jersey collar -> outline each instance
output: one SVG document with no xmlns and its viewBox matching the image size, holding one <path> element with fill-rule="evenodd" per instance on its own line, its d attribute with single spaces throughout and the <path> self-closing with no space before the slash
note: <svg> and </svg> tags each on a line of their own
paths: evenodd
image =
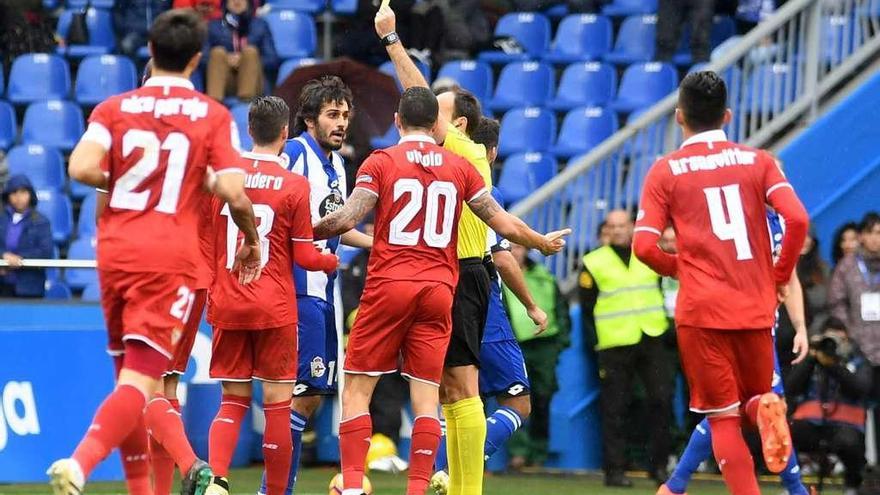
<svg viewBox="0 0 880 495">
<path fill-rule="evenodd" d="M 243 158 L 262 161 L 269 161 L 274 162 L 281 166 L 286 168 L 287 164 L 282 156 L 274 155 L 263 153 L 257 153 L 249 151 L 240 153 Z"/>
<path fill-rule="evenodd" d="M 398 145 L 407 142 L 424 142 L 434 144 L 437 142 L 430 136 L 422 134 L 409 134 L 400 138 Z"/>
<path fill-rule="evenodd" d="M 192 90 L 194 90 L 194 84 L 189 80 L 181 77 L 171 76 L 156 76 L 148 79 L 143 86 L 148 87 L 180 87 Z"/>
<path fill-rule="evenodd" d="M 727 141 L 726 133 L 722 129 L 717 129 L 699 133 L 692 136 L 681 144 L 680 148 L 684 148 L 684 147 L 699 143 L 706 143 L 711 150 L 713 142 L 718 142 Z"/>
<path fill-rule="evenodd" d="M 306 143 L 312 150 L 319 159 L 323 165 L 332 167 L 332 162 L 322 149 L 321 147 L 310 134 L 305 130 L 301 135 Z M 333 152 L 331 151 L 331 157 Z"/>
</svg>

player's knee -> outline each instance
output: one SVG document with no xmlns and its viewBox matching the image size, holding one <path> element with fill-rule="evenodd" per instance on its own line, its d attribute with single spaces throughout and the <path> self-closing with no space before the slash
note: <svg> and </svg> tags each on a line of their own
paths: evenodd
<svg viewBox="0 0 880 495">
<path fill-rule="evenodd" d="M 265 382 L 262 384 L 264 397 L 263 400 L 264 404 L 275 404 L 291 400 L 293 388 L 293 383 L 273 383 Z"/>
<path fill-rule="evenodd" d="M 180 375 L 175 373 L 167 374 L 163 379 L 163 391 L 166 398 L 170 400 L 177 399 L 177 393 L 178 387 L 180 380 Z"/>
<path fill-rule="evenodd" d="M 250 397 L 252 394 L 252 382 L 231 382 L 225 381 L 220 383 L 223 395 L 232 395 L 240 397 Z M 266 387 L 264 387 L 264 398 L 267 394 Z M 278 401 L 270 401 L 274 403 Z"/>
<path fill-rule="evenodd" d="M 291 410 L 307 418 L 312 416 L 320 405 L 322 401 L 322 396 L 300 396 L 294 397 L 291 403 Z"/>
<path fill-rule="evenodd" d="M 167 368 L 169 363 L 169 357 L 143 342 L 136 340 L 130 340 L 125 342 L 125 354 L 122 373 L 120 373 L 120 383 L 123 379 L 123 375 L 126 370 L 131 371 L 144 376 L 148 379 L 150 388 L 149 393 L 153 393 L 152 389 L 161 377 Z"/>
<path fill-rule="evenodd" d="M 520 418 L 524 420 L 528 418 L 531 412 L 531 401 L 529 395 L 523 395 L 521 396 L 511 397 L 500 399 L 499 402 L 502 406 L 510 408 L 517 412 Z"/>
</svg>

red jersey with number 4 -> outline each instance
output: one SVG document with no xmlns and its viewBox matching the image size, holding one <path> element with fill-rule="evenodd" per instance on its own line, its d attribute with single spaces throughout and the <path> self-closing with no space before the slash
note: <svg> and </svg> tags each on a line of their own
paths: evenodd
<svg viewBox="0 0 880 495">
<path fill-rule="evenodd" d="M 368 278 L 372 280 L 410 280 L 443 282 L 455 289 L 458 276 L 457 244 L 458 225 L 462 204 L 487 192 L 484 181 L 475 168 L 462 158 L 437 145 L 428 136 L 406 136 L 398 145 L 372 153 L 358 171 L 355 187 L 377 195 L 374 241 L 368 264 Z"/>
<path fill-rule="evenodd" d="M 671 223 L 675 231 L 680 285 L 675 318 L 677 324 L 703 328 L 726 329 L 756 329 L 772 327 L 777 304 L 772 253 L 767 248 L 770 243 L 766 217 L 766 203 L 774 204 L 774 191 L 790 186 L 772 156 L 767 152 L 727 141 L 722 130 L 700 133 L 686 141 L 680 149 L 659 159 L 648 172 L 644 185 L 636 230 L 660 233 Z"/>
<path fill-rule="evenodd" d="M 243 243 L 243 237 L 232 218 L 227 204 L 215 197 L 212 202 L 213 238 L 215 257 L 215 277 L 210 293 L 208 320 L 213 325 L 227 330 L 257 330 L 295 324 L 297 320 L 296 293 L 292 273 L 293 241 L 310 242 L 313 238 L 309 200 L 310 188 L 306 178 L 287 171 L 278 156 L 246 152 L 241 155 L 247 160 L 245 189 L 252 202 L 261 244 L 262 273 L 258 280 L 247 285 L 240 285 L 237 274 L 230 273 L 238 247 Z"/>
<path fill-rule="evenodd" d="M 223 105 L 196 91 L 188 80 L 174 77 L 153 77 L 136 90 L 112 97 L 96 107 L 91 114 L 89 128 L 81 139 L 97 142 L 108 150 L 109 204 L 99 221 L 97 253 L 99 268 L 133 272 L 189 273 L 198 276 L 200 255 L 198 226 L 202 202 L 208 197 L 203 190 L 208 165 L 219 173 L 242 170 L 242 162 L 238 150 L 238 134 L 230 113 Z"/>
</svg>

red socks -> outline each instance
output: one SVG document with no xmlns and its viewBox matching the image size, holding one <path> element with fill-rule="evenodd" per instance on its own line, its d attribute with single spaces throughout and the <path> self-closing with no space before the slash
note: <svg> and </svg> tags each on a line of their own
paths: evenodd
<svg viewBox="0 0 880 495">
<path fill-rule="evenodd" d="M 287 486 L 292 458 L 292 438 L 290 430 L 290 400 L 274 403 L 264 404 L 265 426 L 263 442 L 262 446 L 264 457 L 267 490 L 265 495 L 284 495 Z"/>
<path fill-rule="evenodd" d="M 230 395 L 223 395 L 218 413 L 211 425 L 209 435 L 209 462 L 216 476 L 228 476 L 229 467 L 238 441 L 241 424 L 250 406 L 250 398 L 246 397 Z"/>
<path fill-rule="evenodd" d="M 107 396 L 96 412 L 95 416 L 84 437 L 74 452 L 73 457 L 81 467 L 86 479 L 98 463 L 108 456 L 113 449 L 121 445 L 126 438 L 134 431 L 142 418 L 145 401 L 144 395 L 136 388 L 130 385 L 120 385 Z"/>
<path fill-rule="evenodd" d="M 149 434 L 164 448 L 179 468 L 184 477 L 197 459 L 188 441 L 179 412 L 174 408 L 168 400 L 161 396 L 157 396 L 149 402 L 144 413 L 144 417 Z"/>
<path fill-rule="evenodd" d="M 743 409 L 745 416 L 753 427 L 757 427 L 757 418 L 761 395 L 756 395 L 748 400 Z"/>
<path fill-rule="evenodd" d="M 119 447 L 129 495 L 152 495 L 153 493 L 150 477 L 150 462 L 148 434 L 141 415 L 140 420 L 133 431 L 128 435 Z"/>
<path fill-rule="evenodd" d="M 358 489 L 362 488 L 366 457 L 368 451 L 371 444 L 372 430 L 371 415 L 365 413 L 342 421 L 339 426 L 339 438 L 344 489 Z"/>
<path fill-rule="evenodd" d="M 709 422 L 711 427 L 713 452 L 729 492 L 738 495 L 760 495 L 752 457 L 742 436 L 740 416 L 721 416 L 719 417 L 710 417 Z"/>
<path fill-rule="evenodd" d="M 175 464 L 173 460 L 163 446 L 151 436 L 149 438 L 151 459 L 154 481 L 154 489 L 155 495 L 170 495 L 172 489 Z M 180 414 L 180 405 L 178 399 L 168 399 L 169 404 Z"/>
<path fill-rule="evenodd" d="M 441 427 L 438 419 L 426 416 L 420 416 L 415 419 L 412 431 L 410 454 L 409 476 L 406 495 L 424 495 L 427 490 L 441 435 Z"/>
</svg>

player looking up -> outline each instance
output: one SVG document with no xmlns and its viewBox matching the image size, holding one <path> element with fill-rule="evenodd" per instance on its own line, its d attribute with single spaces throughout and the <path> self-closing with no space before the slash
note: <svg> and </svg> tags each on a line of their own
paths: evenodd
<svg viewBox="0 0 880 495">
<path fill-rule="evenodd" d="M 109 202 L 99 221 L 97 254 L 102 304 L 108 329 L 110 354 L 124 356 L 115 389 L 99 407 L 91 426 L 71 457 L 57 461 L 48 470 L 55 495 L 78 495 L 93 468 L 136 429 L 142 418 L 153 436 L 168 451 L 184 475 L 182 494 L 202 494 L 212 475 L 206 463 L 197 459 L 185 436 L 181 419 L 160 394 L 147 405 L 147 399 L 158 390 L 159 380 L 168 365 L 190 313 L 194 297 L 192 288 L 200 254 L 197 225 L 204 184 L 230 205 L 231 215 L 245 235 L 245 242 L 237 252 L 233 266 L 243 284 L 260 277 L 260 245 L 251 204 L 244 191 L 244 176 L 236 145 L 237 132 L 228 109 L 195 91 L 187 78 L 198 65 L 205 36 L 205 25 L 193 11 L 181 9 L 165 12 L 157 18 L 150 30 L 149 46 L 153 60 L 153 75 L 142 88 L 109 98 L 92 111 L 89 127 L 70 157 L 69 173 L 74 180 L 110 191 Z M 106 171 L 101 164 L 107 155 Z"/>
<path fill-rule="evenodd" d="M 691 391 L 690 410 L 708 415 L 714 455 L 730 492 L 739 495 L 756 495 L 759 491 L 751 457 L 742 435 L 741 410 L 759 430 L 767 469 L 778 474 L 790 460 L 791 444 L 783 399 L 770 391 L 773 372 L 773 345 L 771 333 L 778 301 L 783 300 L 809 224 L 806 211 L 770 153 L 730 142 L 721 128 L 731 120 L 730 110 L 726 108 L 727 93 L 724 81 L 712 71 L 690 73 L 680 84 L 676 120 L 683 130 L 685 140 L 680 149 L 659 159 L 647 173 L 632 251 L 659 274 L 678 277 L 681 284 L 675 316 L 682 367 Z M 778 262 L 773 266 L 765 208 L 768 203 L 788 222 Z M 656 245 L 663 229 L 671 224 L 675 230 L 678 255 L 666 254 Z"/>
<path fill-rule="evenodd" d="M 502 209 L 490 195 L 481 176 L 468 162 L 436 145 L 431 136 L 438 125 L 438 102 L 428 88 L 413 87 L 404 91 L 394 120 L 402 136 L 399 145 L 373 153 L 359 169 L 355 189 L 347 204 L 315 225 L 315 238 L 327 237 L 349 230 L 376 207 L 374 246 L 369 260 L 367 280 L 349 343 L 345 366 L 346 379 L 340 434 L 344 495 L 360 495 L 365 459 L 372 431 L 368 405 L 379 375 L 401 369 L 401 374 L 409 380 L 414 419 L 407 495 L 425 494 L 441 432 L 437 418 L 438 390 L 446 348 L 449 344 L 453 291 L 459 274 L 456 253 L 458 225 L 463 199 L 482 220 L 501 234 L 550 255 L 564 247 L 563 236 L 571 232 L 567 229 L 542 236 Z"/>
</svg>

